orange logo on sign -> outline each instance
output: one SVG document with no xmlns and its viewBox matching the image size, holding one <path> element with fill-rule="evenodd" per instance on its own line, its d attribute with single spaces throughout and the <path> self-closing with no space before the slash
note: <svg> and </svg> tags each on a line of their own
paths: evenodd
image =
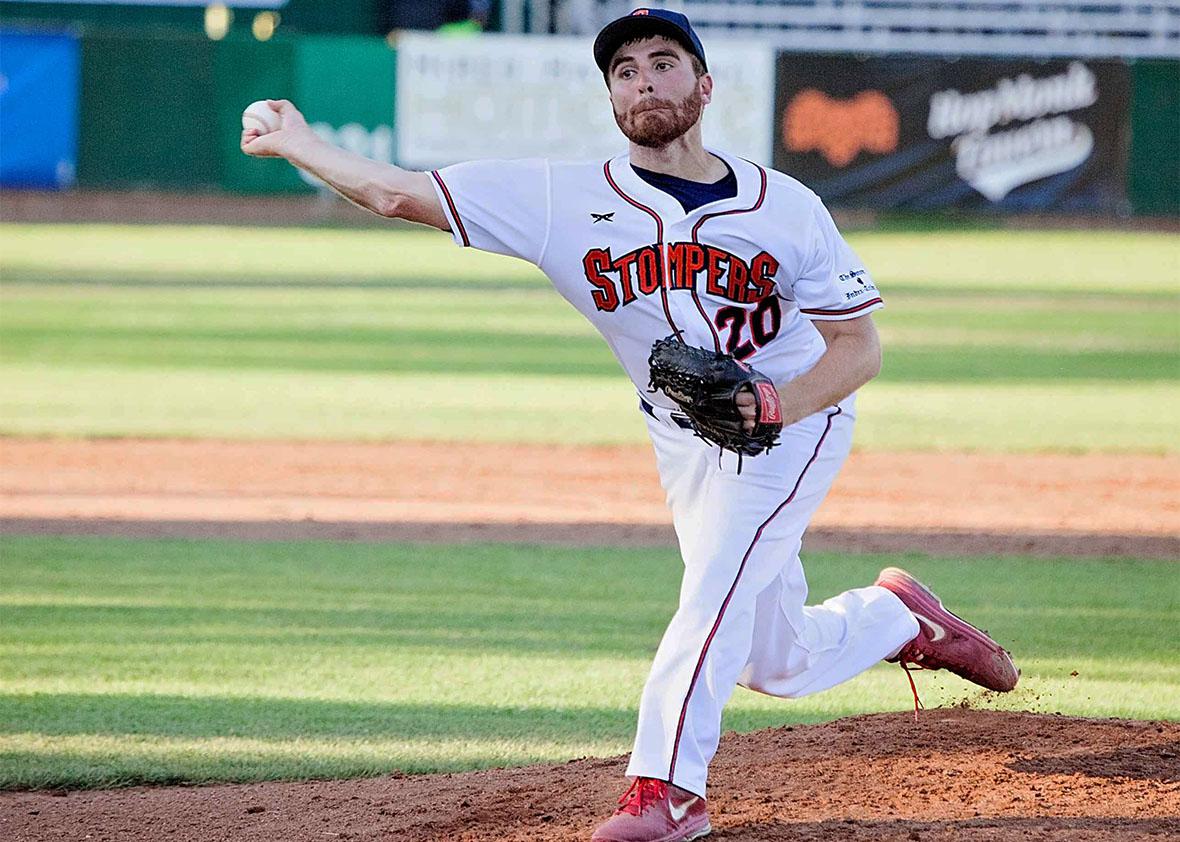
<svg viewBox="0 0 1180 842">
<path fill-rule="evenodd" d="M 785 109 L 782 119 L 782 133 L 784 145 L 789 151 L 800 152 L 819 151 L 831 165 L 840 168 L 847 166 L 862 151 L 884 154 L 895 151 L 899 142 L 899 114 L 888 97 L 876 90 L 864 91 L 849 100 L 837 100 L 816 89 L 807 89 L 798 93 Z"/>
</svg>

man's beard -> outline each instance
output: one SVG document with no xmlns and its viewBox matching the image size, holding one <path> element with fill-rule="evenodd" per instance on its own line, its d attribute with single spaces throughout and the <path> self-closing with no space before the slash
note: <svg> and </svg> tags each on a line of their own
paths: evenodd
<svg viewBox="0 0 1180 842">
<path fill-rule="evenodd" d="M 642 147 L 657 148 L 665 146 L 685 134 L 700 118 L 703 108 L 702 98 L 699 89 L 695 90 L 678 104 L 668 100 L 647 100 L 642 105 L 642 110 L 638 112 L 633 109 L 624 115 L 614 110 L 616 122 L 623 133 L 629 140 Z M 663 110 L 650 110 L 657 106 Z"/>
</svg>

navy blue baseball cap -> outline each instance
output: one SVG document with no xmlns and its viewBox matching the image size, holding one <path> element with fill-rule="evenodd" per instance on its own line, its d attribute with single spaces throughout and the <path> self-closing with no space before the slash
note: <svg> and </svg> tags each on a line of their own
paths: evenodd
<svg viewBox="0 0 1180 842">
<path fill-rule="evenodd" d="M 619 46 L 632 40 L 657 35 L 662 35 L 678 42 L 690 53 L 696 56 L 707 71 L 707 64 L 703 47 L 687 17 L 681 13 L 660 9 L 637 8 L 630 13 L 607 24 L 596 37 L 593 47 L 595 61 L 605 76 L 608 72 L 610 61 Z"/>
</svg>

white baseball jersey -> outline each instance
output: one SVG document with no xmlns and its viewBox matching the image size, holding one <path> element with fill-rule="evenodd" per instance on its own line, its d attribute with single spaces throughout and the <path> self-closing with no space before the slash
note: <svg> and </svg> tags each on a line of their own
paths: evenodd
<svg viewBox="0 0 1180 842">
<path fill-rule="evenodd" d="M 883 306 L 881 297 L 858 257 L 842 238 L 818 196 L 791 177 L 714 150 L 735 172 L 738 188 L 736 197 L 710 203 L 686 214 L 677 200 L 639 178 L 624 155 L 607 162 L 553 162 L 541 159 L 476 161 L 448 167 L 431 174 L 457 243 L 534 262 L 551 279 L 556 289 L 600 331 L 641 393 L 647 393 L 649 355 L 653 341 L 673 333 L 692 345 L 733 353 L 781 385 L 810 368 L 823 353 L 824 341 L 808 321 L 854 318 Z M 671 409 L 675 405 L 663 393 L 646 395 L 651 403 Z"/>
<path fill-rule="evenodd" d="M 645 401 L 646 419 L 685 565 L 677 610 L 660 644 L 643 693 L 628 775 L 663 779 L 703 797 L 709 763 L 719 742 L 722 709 L 737 684 L 781 698 L 808 695 L 842 682 L 896 651 L 918 633 L 917 622 L 892 592 L 876 586 L 849 591 L 810 608 L 799 553 L 803 532 L 850 450 L 855 412 L 854 396 L 783 429 L 780 446 L 746 461 L 740 474 L 686 427 L 666 395 L 648 392 L 648 359 L 653 341 L 673 333 L 689 344 L 734 353 L 781 385 L 811 368 L 824 352 L 825 342 L 810 321 L 855 318 L 883 306 L 875 285 L 815 194 L 790 177 L 715 151 L 736 175 L 737 195 L 685 213 L 678 200 L 640 179 L 625 156 L 600 163 L 560 163 L 543 160 L 485 161 L 457 165 L 431 174 L 457 243 L 528 260 L 541 268 L 563 296 L 590 320 L 605 338 Z"/>
</svg>

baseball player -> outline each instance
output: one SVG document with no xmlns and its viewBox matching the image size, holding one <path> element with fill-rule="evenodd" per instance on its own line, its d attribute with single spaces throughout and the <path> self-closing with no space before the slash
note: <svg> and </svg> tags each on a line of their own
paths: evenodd
<svg viewBox="0 0 1180 842">
<path fill-rule="evenodd" d="M 245 130 L 241 148 L 249 155 L 283 157 L 373 213 L 425 223 L 451 233 L 457 244 L 521 258 L 539 266 L 562 296 L 596 326 L 635 385 L 683 556 L 684 569 L 678 607 L 662 639 L 642 695 L 627 788 L 616 811 L 592 836 L 598 842 L 681 842 L 710 834 L 705 798 L 707 769 L 719 742 L 722 709 L 736 685 L 787 699 L 809 695 L 848 680 L 883 659 L 919 668 L 945 669 L 994 690 L 1011 690 L 1019 675 L 1007 652 L 982 632 L 943 608 L 937 597 L 903 570 L 884 569 L 874 585 L 847 591 L 818 605 L 806 606 L 807 587 L 799 557 L 802 535 L 851 448 L 856 389 L 876 375 L 882 358 L 871 314 L 884 305 L 876 286 L 816 195 L 791 177 L 702 144 L 701 115 L 714 93 L 702 44 L 684 14 L 639 8 L 603 28 L 592 48 L 619 127 L 629 141 L 629 151 L 607 161 L 495 160 L 468 162 L 422 174 L 367 160 L 318 140 L 291 102 L 269 101 L 281 119 L 278 131 Z M 674 399 L 648 389 L 652 342 L 666 337 L 736 357 L 772 380 L 783 425 L 779 445 L 753 458 L 718 449 L 694 434 Z M 754 424 L 755 398 L 744 391 L 737 400 L 744 420 Z"/>
</svg>

